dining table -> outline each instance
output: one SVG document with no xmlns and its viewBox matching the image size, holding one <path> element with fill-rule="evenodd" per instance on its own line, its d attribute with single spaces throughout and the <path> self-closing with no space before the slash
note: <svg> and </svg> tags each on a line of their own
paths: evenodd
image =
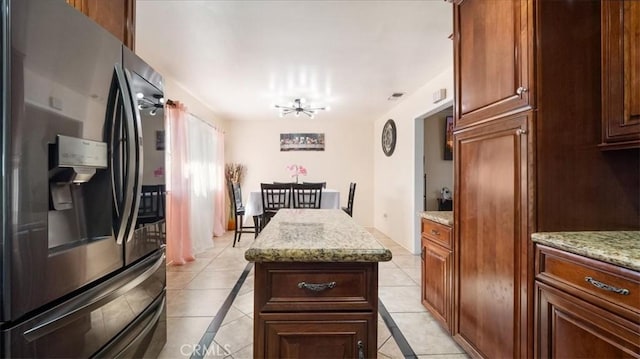
<svg viewBox="0 0 640 359">
<path fill-rule="evenodd" d="M 244 219 L 245 223 L 251 218 L 255 216 L 261 216 L 263 212 L 263 208 L 261 194 L 261 190 L 251 191 L 245 205 L 245 215 Z M 338 190 L 330 189 L 323 189 L 322 191 L 321 204 L 321 209 L 340 209 L 340 193 Z"/>
</svg>

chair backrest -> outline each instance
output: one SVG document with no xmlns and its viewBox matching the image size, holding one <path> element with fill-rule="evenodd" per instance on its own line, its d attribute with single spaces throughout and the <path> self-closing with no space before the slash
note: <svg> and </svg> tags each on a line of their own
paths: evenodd
<svg viewBox="0 0 640 359">
<path fill-rule="evenodd" d="M 301 182 L 304 184 L 321 184 L 324 189 L 326 189 L 326 182 Z"/>
<path fill-rule="evenodd" d="M 238 210 L 243 208 L 241 187 L 239 183 L 235 183 L 231 182 L 229 185 L 230 199 L 231 202 L 234 207 L 234 212 L 238 211 Z"/>
<path fill-rule="evenodd" d="M 265 211 L 276 211 L 282 208 L 290 208 L 291 188 L 291 184 L 277 184 L 261 183 L 261 189 L 263 209 Z"/>
<path fill-rule="evenodd" d="M 354 194 L 355 196 L 356 183 L 352 182 L 351 181 L 350 186 L 348 200 L 347 208 L 350 215 L 352 216 L 353 210 Z"/>
<path fill-rule="evenodd" d="M 138 213 L 138 217 L 156 217 L 158 220 L 164 217 L 165 205 L 165 196 L 166 194 L 164 185 L 141 185 L 141 195 Z"/>
<path fill-rule="evenodd" d="M 322 192 L 323 187 L 321 183 L 317 183 L 313 184 L 292 184 L 292 192 L 293 208 L 312 208 L 317 209 L 321 208 L 321 204 Z"/>
<path fill-rule="evenodd" d="M 294 182 L 280 182 L 274 181 L 273 184 L 282 185 L 286 185 L 290 187 L 291 186 L 296 183 Z"/>
</svg>

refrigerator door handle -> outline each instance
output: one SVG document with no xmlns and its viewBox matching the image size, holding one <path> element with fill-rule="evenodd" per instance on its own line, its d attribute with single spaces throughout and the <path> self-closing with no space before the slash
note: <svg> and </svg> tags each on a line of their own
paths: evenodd
<svg viewBox="0 0 640 359">
<path fill-rule="evenodd" d="M 133 172 L 137 143 L 134 133 L 134 113 L 130 99 L 132 98 L 127 85 L 125 72 L 121 64 L 115 64 L 115 73 L 118 89 L 122 100 L 121 105 L 125 115 L 124 126 L 125 134 L 112 137 L 114 141 L 123 141 L 125 151 L 123 160 L 125 181 L 123 190 L 124 196 L 122 205 L 118 212 L 119 229 L 116 235 L 116 243 L 121 244 L 132 236 L 139 203 L 138 194 L 136 190 L 139 175 L 137 167 Z M 112 133 L 115 135 L 116 129 L 112 129 Z M 112 161 L 116 160 L 112 156 Z"/>
<path fill-rule="evenodd" d="M 133 198 L 131 217 L 132 221 L 131 225 L 134 229 L 137 221 L 142 189 L 143 157 L 143 145 L 142 125 L 140 116 L 140 112 L 138 108 L 136 95 L 131 86 L 132 80 L 128 70 L 124 69 L 124 76 L 126 80 L 128 97 L 132 108 L 131 121 L 132 134 L 134 153 L 133 151 L 135 162 L 133 167 L 134 171 L 134 177 L 133 192 L 134 193 Z M 133 238 L 133 231 L 127 236 L 127 243 Z"/>
</svg>

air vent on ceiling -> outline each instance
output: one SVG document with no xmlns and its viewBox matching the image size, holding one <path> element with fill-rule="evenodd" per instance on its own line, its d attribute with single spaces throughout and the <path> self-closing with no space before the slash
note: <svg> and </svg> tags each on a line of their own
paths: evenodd
<svg viewBox="0 0 640 359">
<path fill-rule="evenodd" d="M 401 98 L 404 94 L 404 92 L 393 92 L 392 95 L 388 97 L 388 100 L 391 101 L 395 101 Z"/>
</svg>

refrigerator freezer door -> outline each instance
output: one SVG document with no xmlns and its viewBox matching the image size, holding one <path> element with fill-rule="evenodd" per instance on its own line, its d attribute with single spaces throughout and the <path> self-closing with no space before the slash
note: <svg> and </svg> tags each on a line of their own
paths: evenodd
<svg viewBox="0 0 640 359">
<path fill-rule="evenodd" d="M 49 310 L 20 325 L 2 331 L 2 343 L 10 343 L 2 348 L 1 357 L 32 358 L 86 358 L 107 347 L 121 349 L 130 347 L 130 351 L 141 353 L 148 349 L 149 342 L 153 336 L 156 353 L 158 346 L 162 347 L 166 339 L 165 293 L 166 275 L 166 265 L 163 251 L 159 250 L 112 278 L 89 290 L 69 299 Z M 131 332 L 138 335 L 125 335 Z"/>
</svg>

